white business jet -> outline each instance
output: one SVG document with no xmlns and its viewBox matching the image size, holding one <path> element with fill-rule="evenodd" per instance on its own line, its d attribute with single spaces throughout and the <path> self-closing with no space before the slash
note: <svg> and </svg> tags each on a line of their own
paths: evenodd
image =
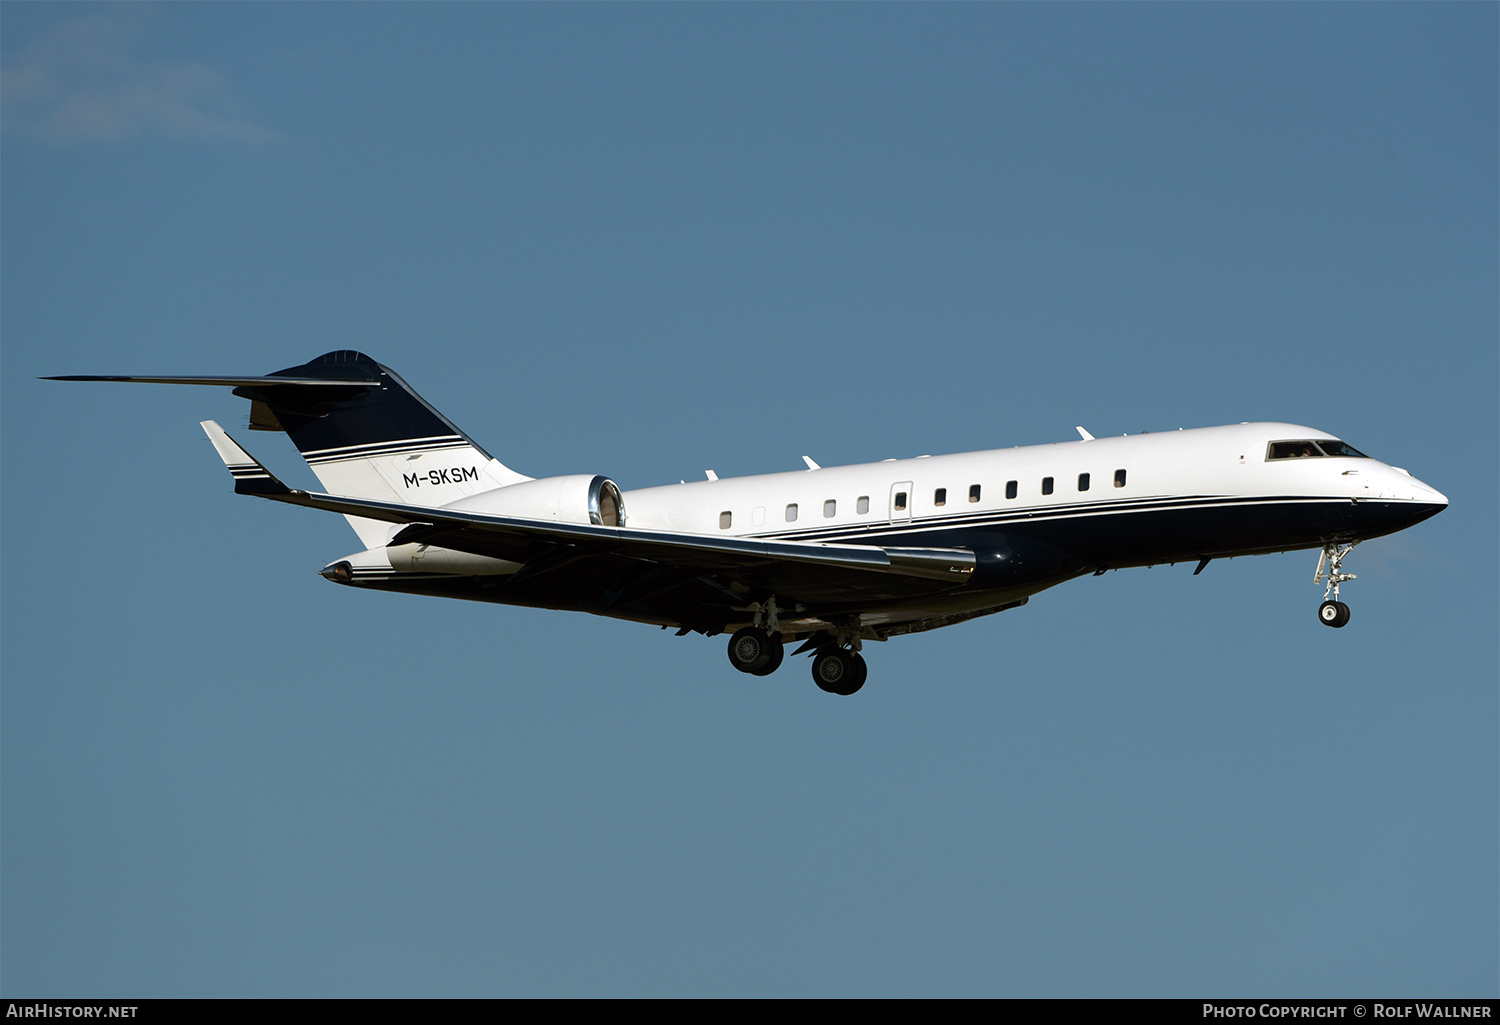
<svg viewBox="0 0 1500 1025">
<path fill-rule="evenodd" d="M 942 627 L 1023 605 L 1032 595 L 1077 576 L 1136 566 L 1196 560 L 1195 575 L 1213 559 L 1303 549 L 1321 550 L 1314 581 L 1326 587 L 1317 618 L 1328 627 L 1344 627 L 1351 614 L 1339 597 L 1344 559 L 1358 542 L 1410 527 L 1444 509 L 1447 498 L 1401 469 L 1378 462 L 1325 432 L 1286 423 L 1257 423 L 1098 439 L 1079 427 L 1081 441 L 824 468 L 805 456 L 805 470 L 746 477 L 623 491 L 608 477 L 589 474 L 532 479 L 491 457 L 386 367 L 358 352 L 338 351 L 263 377 L 69 376 L 50 380 L 220 385 L 251 401 L 250 430 L 285 430 L 328 493 L 289 489 L 212 420 L 201 424 L 235 480 L 235 492 L 344 514 L 365 547 L 320 571 L 329 580 L 356 587 L 587 612 L 709 635 L 731 632 L 728 659 L 741 672 L 765 676 L 779 667 L 789 644 L 812 655 L 812 677 L 824 692 L 851 695 L 865 683 L 864 643 Z"/>
</svg>

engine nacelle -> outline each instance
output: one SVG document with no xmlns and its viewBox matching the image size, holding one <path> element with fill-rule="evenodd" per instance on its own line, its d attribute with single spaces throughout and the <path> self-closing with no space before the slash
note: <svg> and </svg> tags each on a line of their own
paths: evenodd
<svg viewBox="0 0 1500 1025">
<path fill-rule="evenodd" d="M 625 526 L 626 516 L 620 489 L 612 480 L 600 475 L 568 475 L 526 481 L 463 498 L 443 507 L 449 509 L 535 520 L 611 526 Z"/>
</svg>

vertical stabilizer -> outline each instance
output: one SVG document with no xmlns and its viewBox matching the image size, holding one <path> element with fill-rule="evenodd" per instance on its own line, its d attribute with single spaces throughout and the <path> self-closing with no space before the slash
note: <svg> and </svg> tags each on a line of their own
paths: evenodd
<svg viewBox="0 0 1500 1025">
<path fill-rule="evenodd" d="M 438 507 L 477 493 L 532 479 L 503 466 L 410 388 L 396 373 L 360 352 L 345 350 L 327 353 L 303 365 L 280 370 L 255 383 L 235 387 L 234 394 L 252 401 L 251 428 L 285 431 L 329 494 Z M 367 547 L 385 544 L 392 525 L 349 515 L 348 520 Z M 375 386 L 355 389 L 333 386 L 325 390 L 307 381 L 369 381 Z M 296 380 L 297 384 L 278 385 L 269 381 L 280 376 Z"/>
</svg>

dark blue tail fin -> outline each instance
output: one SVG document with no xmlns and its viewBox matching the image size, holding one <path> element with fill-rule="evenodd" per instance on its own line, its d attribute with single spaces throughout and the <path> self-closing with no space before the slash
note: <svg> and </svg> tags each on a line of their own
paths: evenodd
<svg viewBox="0 0 1500 1025">
<path fill-rule="evenodd" d="M 530 479 L 502 465 L 417 394 L 395 372 L 357 351 L 339 350 L 235 388 L 233 394 L 251 400 L 251 429 L 285 431 L 330 494 L 438 507 L 478 492 Z M 384 544 L 390 524 L 349 519 L 367 545 Z M 331 383 L 327 389 L 316 386 L 321 379 Z M 367 387 L 349 387 L 352 382 L 369 383 Z"/>
</svg>

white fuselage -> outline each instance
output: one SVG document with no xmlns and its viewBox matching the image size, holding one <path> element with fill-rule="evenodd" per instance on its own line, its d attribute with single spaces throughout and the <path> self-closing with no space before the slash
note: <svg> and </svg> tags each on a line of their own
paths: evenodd
<svg viewBox="0 0 1500 1025">
<path fill-rule="evenodd" d="M 1133 566 L 1322 547 L 1390 533 L 1423 519 L 1447 504 L 1447 498 L 1406 472 L 1345 448 L 1307 446 L 1308 457 L 1287 457 L 1288 443 L 1338 442 L 1328 433 L 1284 422 L 1247 424 L 1086 440 L 685 483 L 622 492 L 626 530 L 735 539 L 973 551 L 977 565 L 970 581 L 945 592 L 886 599 L 859 606 L 865 624 L 928 623 L 1007 606 L 1074 576 Z M 360 583 L 438 593 L 444 578 L 475 580 L 521 576 L 522 563 L 417 543 L 385 545 L 394 528 L 370 522 L 387 536 L 343 561 Z M 588 522 L 581 497 L 588 475 L 574 475 L 493 487 L 451 501 L 437 508 L 560 522 Z M 602 611 L 567 590 L 553 590 L 555 575 L 530 592 L 530 583 L 480 596 L 490 600 Z M 655 622 L 650 613 L 606 612 Z"/>
<path fill-rule="evenodd" d="M 696 482 L 625 491 L 629 526 L 694 533 L 815 540 L 854 540 L 863 532 L 932 532 L 967 524 L 1061 515 L 1085 515 L 1095 510 L 1194 496 L 1253 499 L 1271 497 L 1447 504 L 1445 496 L 1401 470 L 1370 458 L 1267 459 L 1269 443 L 1282 439 L 1335 439 L 1324 431 L 1280 422 L 1246 424 L 1020 447 Z M 1051 494 L 1043 494 L 1045 480 L 1052 480 Z M 1082 475 L 1087 474 L 1087 490 L 1079 490 Z M 896 508 L 904 492 L 906 509 Z"/>
</svg>

